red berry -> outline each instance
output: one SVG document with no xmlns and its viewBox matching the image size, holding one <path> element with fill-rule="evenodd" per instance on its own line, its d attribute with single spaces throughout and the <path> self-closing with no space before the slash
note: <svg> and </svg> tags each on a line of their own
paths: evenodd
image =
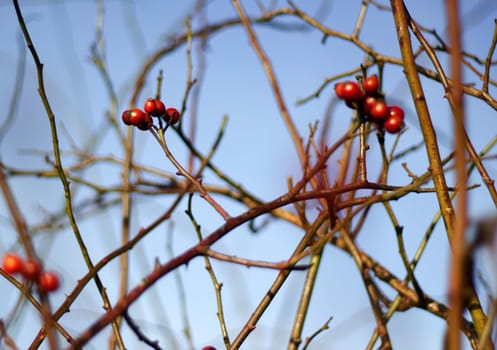
<svg viewBox="0 0 497 350">
<path fill-rule="evenodd" d="M 153 123 L 153 121 L 149 114 L 144 114 L 143 118 L 136 126 L 141 130 L 145 130 L 143 131 L 150 129 Z"/>
<path fill-rule="evenodd" d="M 175 108 L 170 107 L 172 108 L 167 108 L 166 113 L 166 122 L 170 124 L 175 124 L 179 121 L 180 117 L 180 112 Z"/>
<path fill-rule="evenodd" d="M 388 132 L 392 134 L 400 132 L 404 126 L 403 116 L 402 118 L 398 115 L 389 115 L 385 120 L 383 124 L 384 129 Z"/>
<path fill-rule="evenodd" d="M 130 117 L 131 113 L 131 111 L 130 110 L 126 110 L 122 113 L 121 118 L 122 116 L 122 121 L 127 125 L 131 125 Z"/>
<path fill-rule="evenodd" d="M 363 81 L 363 86 L 364 90 L 367 95 L 373 95 L 377 93 L 379 88 L 379 82 L 378 77 L 376 74 L 370 76 Z"/>
<path fill-rule="evenodd" d="M 365 96 L 365 97 L 362 101 L 362 113 L 367 116 L 369 116 L 370 110 L 373 105 L 377 103 L 377 98 L 373 96 Z"/>
<path fill-rule="evenodd" d="M 19 273 L 23 270 L 24 264 L 23 260 L 17 255 L 12 253 L 6 253 L 3 258 L 2 263 L 2 268 L 9 274 L 15 274 Z"/>
<path fill-rule="evenodd" d="M 380 101 L 377 101 L 371 105 L 369 109 L 369 113 L 368 114 L 373 121 L 377 122 L 381 122 L 387 118 L 389 114 L 389 108 L 385 103 Z"/>
<path fill-rule="evenodd" d="M 159 100 L 149 98 L 145 103 L 144 108 L 145 112 L 146 112 L 153 116 L 158 117 L 164 115 L 164 114 L 166 110 L 165 106 L 163 102 Z"/>
<path fill-rule="evenodd" d="M 343 89 L 344 85 L 344 83 L 342 82 L 338 82 L 340 83 L 335 84 L 334 88 L 336 96 L 340 99 L 344 99 Z"/>
<path fill-rule="evenodd" d="M 41 271 L 41 267 L 40 263 L 36 260 L 30 259 L 32 260 L 27 260 L 24 264 L 23 268 L 21 272 L 23 277 L 27 280 L 29 280 L 33 281 L 37 280 L 40 275 Z"/>
<path fill-rule="evenodd" d="M 351 103 L 352 102 L 357 102 L 361 100 L 363 96 L 363 93 L 359 86 L 359 85 L 354 82 L 350 81 L 349 81 L 342 83 L 344 84 L 342 90 L 343 99 L 347 102 Z"/>
<path fill-rule="evenodd" d="M 142 122 L 147 114 L 141 110 L 137 108 L 132 108 L 134 109 L 124 111 L 122 114 L 122 118 L 123 122 L 127 125 L 134 125 L 136 126 Z"/>
<path fill-rule="evenodd" d="M 149 98 L 148 98 L 145 103 L 144 106 L 144 111 L 147 113 L 152 113 L 155 109 L 155 99 Z"/>
<path fill-rule="evenodd" d="M 404 113 L 403 109 L 397 106 L 390 106 L 389 109 L 389 116 L 394 116 L 399 117 L 403 122 L 404 118 Z"/>
<path fill-rule="evenodd" d="M 38 281 L 39 287 L 42 291 L 47 292 L 47 293 L 52 292 L 58 289 L 60 285 L 60 281 L 58 275 L 53 272 L 43 272 L 39 277 Z"/>
<path fill-rule="evenodd" d="M 160 100 L 156 100 L 155 105 L 156 111 L 156 115 L 153 116 L 161 116 L 165 114 L 166 110 L 165 104 L 161 101 Z"/>
<path fill-rule="evenodd" d="M 212 346 L 206 346 L 201 349 L 203 350 L 216 350 L 216 348 Z"/>
</svg>

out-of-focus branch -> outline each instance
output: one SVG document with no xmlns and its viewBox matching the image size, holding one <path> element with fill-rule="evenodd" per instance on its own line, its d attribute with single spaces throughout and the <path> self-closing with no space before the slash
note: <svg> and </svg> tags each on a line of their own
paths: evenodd
<svg viewBox="0 0 497 350">
<path fill-rule="evenodd" d="M 464 122 L 457 119 L 462 119 L 462 100 L 463 96 L 462 91 L 462 79 L 460 71 L 458 77 L 453 76 L 450 83 L 434 51 L 419 30 L 417 25 L 406 10 L 409 20 L 409 25 L 418 39 L 434 66 L 440 77 L 440 80 L 445 90 L 447 98 L 455 119 L 455 128 L 460 134 L 456 133 L 455 144 L 455 148 L 458 152 L 460 160 L 456 162 L 456 173 L 459 179 L 457 185 L 459 189 L 464 188 L 467 180 L 466 162 L 467 164 L 465 149 L 469 154 L 474 165 L 478 170 L 496 207 L 497 205 L 497 192 L 494 185 L 494 181 L 491 180 L 479 156 L 476 152 L 467 134 L 464 126 Z M 474 287 L 471 281 L 462 282 L 466 278 L 460 275 L 455 278 L 451 278 L 450 282 L 458 285 L 450 285 L 450 293 L 454 292 L 454 299 L 462 299 L 462 288 L 466 291 L 467 306 L 471 313 L 478 335 L 481 336 L 486 319 Z M 459 230 L 456 235 L 459 243 L 453 242 L 452 247 L 455 255 L 459 255 L 460 261 L 453 268 L 452 272 L 459 275 L 463 270 L 465 250 L 466 250 L 463 236 L 467 225 L 466 210 L 455 216 L 463 221 L 453 229 Z M 458 61 L 451 64 L 461 64 L 462 49 L 458 43 L 459 49 L 452 50 L 452 59 Z M 465 207 L 466 197 L 466 191 L 459 190 L 458 197 L 458 205 Z M 459 91 L 460 95 L 455 96 L 455 78 L 459 78 Z M 459 60 L 453 56 L 459 52 Z M 457 249 L 462 249 L 463 251 L 456 252 Z M 455 342 L 455 334 L 454 338 L 450 341 Z M 463 171 L 465 175 L 460 178 Z M 451 36 L 452 40 L 456 40 Z"/>
<path fill-rule="evenodd" d="M 454 114 L 455 115 L 453 96 L 452 92 L 453 81 L 447 77 L 437 56 L 432 48 L 422 34 L 414 20 L 410 17 L 407 11 L 406 12 L 409 17 L 409 26 L 432 62 L 439 77 L 441 83 L 445 91 L 445 95 Z M 497 191 L 495 187 L 494 182 L 490 177 L 481 160 L 473 146 L 471 141 L 464 131 L 465 143 L 466 149 L 478 170 L 496 207 L 497 207 Z M 462 83 L 460 84 L 461 88 L 463 88 Z"/>
<path fill-rule="evenodd" d="M 62 163 L 55 117 L 53 112 L 46 92 L 44 83 L 43 66 L 35 47 L 32 41 L 17 0 L 13 0 L 15 11 L 28 48 L 31 53 L 36 66 L 38 83 L 38 91 L 46 112 L 49 121 L 52 139 L 53 153 L 55 158 L 55 162 L 54 166 L 57 171 L 63 187 L 66 201 L 66 212 L 76 239 L 88 268 L 93 270 L 93 265 L 87 248 L 77 225 L 72 208 L 72 198 L 69 183 L 65 174 Z M 46 298 L 42 292 L 41 294 L 45 306 L 45 310 L 43 314 L 45 321 L 49 327 L 48 336 L 51 349 L 57 349 L 56 341 L 52 330 L 54 322 L 51 313 L 50 307 Z M 106 309 L 110 309 L 110 303 L 104 286 L 98 275 L 94 275 L 94 279 L 103 301 Z M 120 339 L 119 330 L 113 319 L 112 322 L 116 336 Z M 121 349 L 124 349 L 122 342 L 121 343 Z"/>
<path fill-rule="evenodd" d="M 494 28 L 494 32 L 492 40 L 485 62 L 485 69 L 483 77 L 482 91 L 485 93 L 488 93 L 488 86 L 490 78 L 490 67 L 492 63 L 492 57 L 496 47 L 497 43 L 497 19 L 493 21 L 495 26 Z"/>
<path fill-rule="evenodd" d="M 391 0 L 391 4 L 396 25 L 397 30 L 397 34 L 404 63 L 404 69 L 411 92 L 419 121 L 425 142 L 426 151 L 428 156 L 434 184 L 437 191 L 437 196 L 443 215 L 445 225 L 449 239 L 453 236 L 453 230 L 454 210 L 449 196 L 443 168 L 437 139 L 426 102 L 414 59 L 408 25 L 408 18 L 402 0 Z"/>
<path fill-rule="evenodd" d="M 450 308 L 448 321 L 449 329 L 446 345 L 448 350 L 461 350 L 461 341 L 459 331 L 462 319 L 465 300 L 466 286 L 470 283 L 465 264 L 465 253 L 466 249 L 465 236 L 467 224 L 467 193 L 463 189 L 467 183 L 465 142 L 466 138 L 462 84 L 462 68 L 461 64 L 462 58 L 461 38 L 462 34 L 459 15 L 459 4 L 457 0 L 446 0 L 446 6 L 449 40 L 452 47 L 450 62 L 453 84 L 449 92 L 452 102 L 452 109 L 454 117 L 455 143 L 454 147 L 456 182 L 458 193 L 456 197 L 456 211 L 453 236 L 451 240 L 453 251 L 450 268 L 449 285 L 449 298 Z M 476 329 L 482 328 L 486 322 L 475 318 Z"/>
<path fill-rule="evenodd" d="M 154 53 L 143 66 L 137 77 L 132 98 L 131 99 L 131 105 L 135 105 L 139 94 L 145 84 L 146 78 L 152 67 L 163 57 L 167 54 L 172 52 L 187 42 L 189 33 L 184 33 L 174 38 L 163 48 Z M 209 36 L 212 37 L 215 33 L 227 28 L 228 28 L 242 24 L 240 18 L 234 18 L 207 25 L 191 33 L 192 38 Z M 273 20 L 273 19 L 289 13 L 287 9 L 279 9 L 265 14 L 262 17 L 250 19 L 251 22 L 256 23 L 268 23 Z"/>
<path fill-rule="evenodd" d="M 25 219 L 20 210 L 13 194 L 5 176 L 3 167 L 0 166 L 0 188 L 1 190 L 11 216 L 14 222 L 21 242 L 25 250 L 27 257 L 31 259 L 36 259 L 36 254 L 32 244 L 30 235 L 29 234 Z"/>
<path fill-rule="evenodd" d="M 283 120 L 289 132 L 295 146 L 295 147 L 302 166 L 306 161 L 306 155 L 301 138 L 291 117 L 282 95 L 280 86 L 278 82 L 270 61 L 260 44 L 249 19 L 238 0 L 232 0 L 233 5 L 235 8 L 248 35 L 250 42 L 263 66 L 265 72 L 268 79 Z"/>
</svg>

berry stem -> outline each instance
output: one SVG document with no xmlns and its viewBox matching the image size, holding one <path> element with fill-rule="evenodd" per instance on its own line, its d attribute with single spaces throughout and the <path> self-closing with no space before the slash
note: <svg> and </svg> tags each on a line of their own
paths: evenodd
<svg viewBox="0 0 497 350">
<path fill-rule="evenodd" d="M 359 130 L 360 150 L 358 162 L 359 162 L 359 174 L 361 183 L 366 183 L 367 181 L 366 157 L 366 152 L 367 148 L 365 138 L 366 127 L 366 123 L 362 122 L 360 122 Z"/>
<path fill-rule="evenodd" d="M 156 100 L 160 100 L 161 94 L 161 89 L 163 78 L 163 71 L 162 68 L 159 72 L 157 79 L 157 85 L 156 96 Z"/>
<path fill-rule="evenodd" d="M 202 185 L 200 181 L 196 179 L 185 169 L 181 165 L 175 158 L 170 151 L 167 145 L 164 135 L 164 131 L 161 127 L 157 131 L 152 128 L 150 130 L 152 134 L 156 139 L 161 146 L 167 158 L 171 161 L 178 171 L 178 174 L 183 176 L 187 178 L 197 189 L 200 193 L 201 197 L 205 199 L 223 218 L 226 221 L 230 219 L 231 217 L 210 195 L 205 189 Z"/>
</svg>

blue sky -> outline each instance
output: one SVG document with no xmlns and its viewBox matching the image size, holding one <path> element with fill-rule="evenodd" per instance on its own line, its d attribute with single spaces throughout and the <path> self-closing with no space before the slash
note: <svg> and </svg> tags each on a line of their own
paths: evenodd
<svg viewBox="0 0 497 350">
<path fill-rule="evenodd" d="M 207 153 L 225 114 L 228 118 L 227 132 L 214 159 L 217 166 L 264 200 L 271 200 L 287 191 L 287 177 L 300 178 L 298 161 L 261 66 L 240 27 L 217 32 L 207 43 L 207 71 L 201 83 L 196 146 Z M 105 114 L 109 109 L 109 98 L 101 78 L 91 60 L 90 47 L 95 38 L 97 7 L 94 1 L 25 1 L 21 5 L 44 69 L 47 92 L 58 121 L 61 146 L 67 153 L 63 164 L 72 165 L 78 160 L 69 153 L 73 144 L 84 148 L 96 134 L 106 133 L 95 148 L 96 155 L 122 158 L 125 153 L 112 131 L 105 132 Z M 278 76 L 285 100 L 300 132 L 306 137 L 309 124 L 323 117 L 334 90 L 328 85 L 320 98 L 298 107 L 296 101 L 311 94 L 328 77 L 357 67 L 364 56 L 354 45 L 331 38 L 323 46 L 320 34 L 312 30 L 290 34 L 262 25 L 255 28 Z M 118 97 L 118 112 L 127 109 L 134 81 L 143 63 L 175 33 L 184 31 L 186 17 L 193 12 L 194 1 L 129 1 L 104 1 L 104 31 L 108 71 Z M 367 298 L 352 260 L 337 249 L 327 250 L 304 332 L 309 336 L 333 315 L 330 330 L 317 337 L 312 349 L 364 349 L 374 325 Z M 49 127 L 37 92 L 35 66 L 28 54 L 21 95 L 12 126 L 0 143 L 0 157 L 5 164 L 20 169 L 48 169 L 43 155 L 51 150 Z M 186 349 L 174 276 L 166 277 L 129 309 L 152 338 L 157 338 L 165 348 Z M 275 271 L 248 269 L 216 262 L 212 263 L 222 283 L 230 335 L 235 336 L 276 275 Z M 209 344 L 222 348 L 213 289 L 201 258 L 180 269 L 187 293 L 188 312 L 196 348 Z M 216 244 L 214 248 L 233 255 L 277 261 L 287 258 L 303 232 L 289 224 L 272 223 L 261 233 L 253 235 L 244 226 Z M 186 201 L 167 225 L 161 226 L 130 253 L 132 287 L 153 267 L 154 260 L 167 261 L 166 247 L 168 232 L 172 232 L 174 253 L 178 253 L 197 242 L 185 212 Z M 285 349 L 304 273 L 294 273 L 247 343 L 246 349 Z M 51 298 L 56 307 L 86 270 L 73 237 L 69 231 L 54 235 L 43 231 L 35 241 L 48 266 L 60 272 L 65 280 L 61 291 Z M 36 225 L 64 207 L 60 181 L 19 176 L 11 184 L 30 225 Z M 389 325 L 395 349 L 440 348 L 445 323 L 417 310 L 397 314 Z M 0 102 L 7 107 L 12 96 L 17 64 L 22 54 L 18 25 L 12 6 L 6 2 L 0 5 L 2 32 Z M 360 236 L 359 245 L 399 276 L 403 276 L 393 231 L 382 206 L 374 207 L 368 221 L 369 232 Z M 461 1 L 465 21 L 464 48 L 480 57 L 485 57 L 491 39 L 497 7 L 489 1 Z M 155 94 L 156 76 L 161 68 L 165 74 L 162 96 L 167 106 L 181 107 L 187 71 L 185 45 L 163 59 L 150 72 L 140 102 Z M 414 253 L 437 208 L 434 195 L 426 194 L 392 203 L 404 230 L 409 255 Z M 95 262 L 119 245 L 119 208 L 77 219 Z M 448 252 L 444 230 L 438 226 L 417 272 L 428 294 L 445 301 Z M 397 147 L 403 149 L 422 140 L 405 79 L 399 67 L 386 66 L 383 89 L 388 98 L 406 108 L 408 129 Z M 391 13 L 369 9 L 360 39 L 386 55 L 400 57 Z M 297 1 L 304 10 L 333 29 L 352 33 L 361 1 L 333 1 L 326 12 L 321 2 Z M 495 135 L 495 111 L 475 99 L 466 98 L 468 130 L 478 151 Z M 424 79 L 423 83 L 435 125 L 442 141 L 442 156 L 450 153 L 452 119 L 440 85 Z M 61 322 L 76 336 L 101 313 L 101 300 L 91 284 Z M 144 164 L 174 173 L 173 168 L 149 133 L 137 132 L 135 159 Z M 405 1 L 413 17 L 427 28 L 435 28 L 444 37 L 445 21 L 443 4 Z M 132 233 L 148 224 L 165 210 L 170 198 L 138 197 L 132 223 Z M 34 328 L 24 325 L 37 322 L 36 313 L 26 307 L 27 312 L 10 330 L 21 349 L 32 341 Z M 98 184 L 117 185 L 121 176 L 119 167 L 98 164 L 83 175 Z M 217 228 L 223 221 L 197 196 L 194 208 L 205 235 Z M 5 232 L 0 238 L 0 252 L 20 249 L 3 202 L 0 207 Z M 471 192 L 470 217 L 477 218 L 493 208 L 483 188 Z M 351 111 L 340 105 L 334 112 L 329 144 L 346 131 Z M 210 1 L 207 14 L 209 22 L 237 16 L 228 2 Z M 0 304 L 0 318 L 11 310 L 18 292 L 5 281 L 0 279 L 0 292 L 8 302 Z M 117 295 L 117 260 L 101 271 L 111 296 Z M 410 169 L 418 175 L 426 170 L 427 164 L 423 149 L 406 158 Z M 167 140 L 179 162 L 187 163 L 187 149 L 171 131 Z M 380 169 L 382 160 L 373 141 L 368 156 L 368 168 L 373 179 Z M 389 181 L 397 186 L 410 182 L 399 162 L 391 170 Z M 218 199 L 232 215 L 243 212 L 244 208 L 223 198 Z M 90 197 L 93 191 L 75 185 L 75 201 Z M 256 2 L 242 1 L 249 13 L 257 13 Z M 126 334 L 128 348 L 136 348 L 138 342 L 132 334 Z M 205 172 L 205 183 L 220 183 L 212 173 Z M 110 334 L 105 331 L 91 344 L 95 348 Z M 488 162 L 488 170 L 495 176 L 495 161 Z M 193 56 L 193 75 L 198 73 L 198 60 Z M 328 166 L 332 175 L 336 160 L 335 156 Z M 419 61 L 431 68 L 426 57 Z M 467 72 L 468 80 L 480 82 Z M 480 21 L 470 20 L 476 12 Z M 386 140 L 390 148 L 394 137 Z M 281 1 L 274 1 L 279 6 L 287 6 Z M 476 176 L 471 183 L 482 182 Z"/>
</svg>

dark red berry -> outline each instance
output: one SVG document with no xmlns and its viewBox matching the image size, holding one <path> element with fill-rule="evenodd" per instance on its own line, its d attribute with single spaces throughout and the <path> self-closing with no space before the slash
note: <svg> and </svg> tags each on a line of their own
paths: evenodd
<svg viewBox="0 0 497 350">
<path fill-rule="evenodd" d="M 173 125 L 174 124 L 175 124 L 179 121 L 180 117 L 180 112 L 175 108 L 169 107 L 171 108 L 167 108 L 166 113 L 166 122 Z"/>
<path fill-rule="evenodd" d="M 363 92 L 362 91 L 357 83 L 350 81 L 349 81 L 342 83 L 344 84 L 342 90 L 343 99 L 347 102 L 357 102 L 361 100 L 363 96 Z"/>
<path fill-rule="evenodd" d="M 136 126 L 141 130 L 145 130 L 143 131 L 150 129 L 153 123 L 151 116 L 149 114 L 145 114 L 143 117 L 143 118 Z"/>
<path fill-rule="evenodd" d="M 216 350 L 216 348 L 212 346 L 206 346 L 201 349 L 203 350 Z"/>
<path fill-rule="evenodd" d="M 2 264 L 2 268 L 9 274 L 16 274 L 22 272 L 22 271 L 24 267 L 24 263 L 22 259 L 18 255 L 11 253 L 6 253 L 3 257 Z"/>
<path fill-rule="evenodd" d="M 344 99 L 343 89 L 344 87 L 344 83 L 342 82 L 338 82 L 340 83 L 335 84 L 334 88 L 336 96 L 340 99 Z"/>
<path fill-rule="evenodd" d="M 368 77 L 363 81 L 363 86 L 364 90 L 367 95 L 374 95 L 378 92 L 379 86 L 379 82 L 378 77 L 376 74 Z"/>
<path fill-rule="evenodd" d="M 381 122 L 387 118 L 389 114 L 389 109 L 387 105 L 383 102 L 381 101 L 377 101 L 371 105 L 369 109 L 368 114 L 372 121 L 377 122 Z"/>
<path fill-rule="evenodd" d="M 30 259 L 25 262 L 23 268 L 21 272 L 23 277 L 27 280 L 29 280 L 33 281 L 37 280 L 40 275 L 42 269 L 41 268 L 41 264 L 36 260 Z"/>
<path fill-rule="evenodd" d="M 58 275 L 53 272 L 43 272 L 39 277 L 38 282 L 39 288 L 43 291 L 47 293 L 49 293 L 55 291 L 59 288 L 60 284 L 60 281 Z"/>
<path fill-rule="evenodd" d="M 403 109 L 397 106 L 390 106 L 389 109 L 389 116 L 394 116 L 399 117 L 403 122 L 404 118 L 404 113 Z"/>
<path fill-rule="evenodd" d="M 152 113 L 155 109 L 155 99 L 149 98 L 145 101 L 144 107 L 144 111 L 147 113 Z"/>
<path fill-rule="evenodd" d="M 373 96 L 365 96 L 362 101 L 362 113 L 367 116 L 371 115 L 370 114 L 370 110 L 373 105 L 377 103 L 377 98 Z"/>
<path fill-rule="evenodd" d="M 136 126 L 142 122 L 147 114 L 141 110 L 137 108 L 132 108 L 134 109 L 124 111 L 122 114 L 122 118 L 123 122 L 127 125 L 132 125 Z"/>
<path fill-rule="evenodd" d="M 122 116 L 122 121 L 127 125 L 131 125 L 130 118 L 131 112 L 130 110 L 126 110 L 122 113 L 121 118 Z"/>
<path fill-rule="evenodd" d="M 402 118 L 398 115 L 389 115 L 385 120 L 383 123 L 384 128 L 387 132 L 392 134 L 397 133 L 402 130 L 404 126 L 404 122 Z"/>
<path fill-rule="evenodd" d="M 156 117 L 163 116 L 166 110 L 165 106 L 163 102 L 159 100 L 148 98 L 144 105 L 144 110 L 151 115 Z"/>
</svg>

